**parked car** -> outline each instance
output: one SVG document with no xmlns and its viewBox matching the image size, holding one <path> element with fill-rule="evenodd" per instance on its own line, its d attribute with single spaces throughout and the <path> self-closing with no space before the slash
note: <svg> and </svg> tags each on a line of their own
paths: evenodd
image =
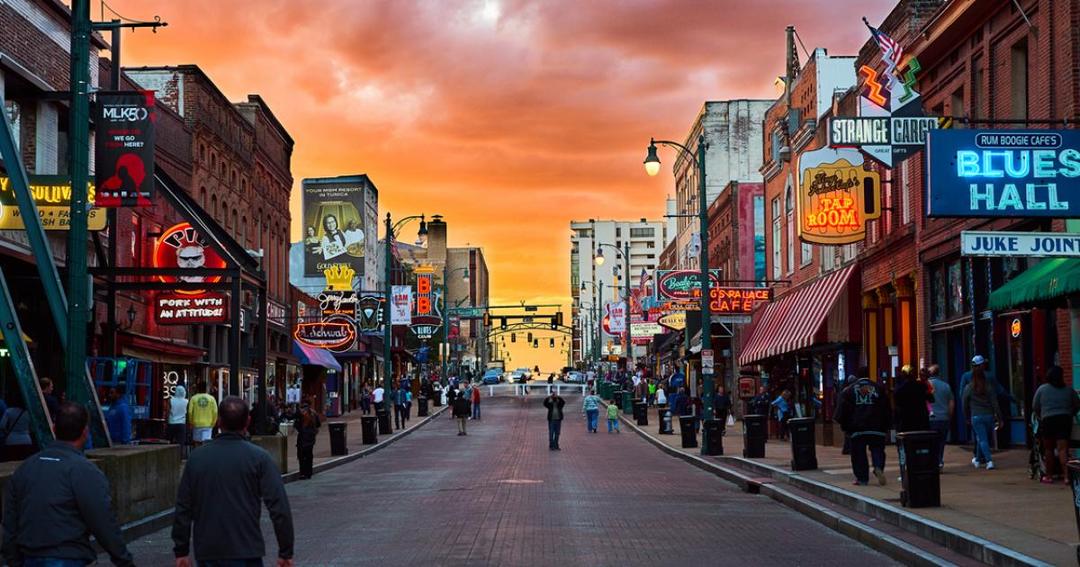
<svg viewBox="0 0 1080 567">
<path fill-rule="evenodd" d="M 586 380 L 585 376 L 582 372 L 576 371 L 571 371 L 566 374 L 565 382 L 569 384 L 577 383 L 578 384 L 584 384 Z"/>
<path fill-rule="evenodd" d="M 484 385 L 491 385 L 500 383 L 502 380 L 502 372 L 497 369 L 488 369 L 484 374 L 481 381 Z"/>
<path fill-rule="evenodd" d="M 510 381 L 512 383 L 525 383 L 529 380 L 530 372 L 526 369 L 517 369 L 511 372 Z"/>
</svg>

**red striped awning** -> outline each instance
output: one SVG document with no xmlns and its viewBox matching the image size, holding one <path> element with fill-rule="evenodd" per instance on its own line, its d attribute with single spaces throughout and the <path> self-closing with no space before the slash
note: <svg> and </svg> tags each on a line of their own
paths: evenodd
<svg viewBox="0 0 1080 567">
<path fill-rule="evenodd" d="M 739 365 L 748 365 L 775 356 L 809 347 L 850 278 L 856 266 L 850 265 L 819 278 L 785 294 L 779 299 L 755 311 L 752 330 L 739 354 Z"/>
</svg>

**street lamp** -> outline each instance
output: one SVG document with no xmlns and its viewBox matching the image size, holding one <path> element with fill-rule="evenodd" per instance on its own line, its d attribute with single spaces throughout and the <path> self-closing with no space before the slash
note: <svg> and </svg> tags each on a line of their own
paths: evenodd
<svg viewBox="0 0 1080 567">
<path fill-rule="evenodd" d="M 592 344 L 592 354 L 594 365 L 599 366 L 599 360 L 600 346 L 602 343 L 602 307 L 603 303 L 602 296 L 603 290 L 602 286 L 597 286 L 593 281 L 582 281 L 581 290 L 584 292 L 586 284 L 592 286 L 594 293 L 593 309 L 592 313 L 591 322 L 596 325 L 597 329 L 596 334 L 596 339 L 590 341 Z M 597 292 L 601 295 L 596 299 Z"/>
<path fill-rule="evenodd" d="M 425 216 L 421 215 L 408 216 L 399 220 L 396 224 L 392 223 L 391 215 L 388 211 L 385 221 L 386 234 L 385 239 L 385 300 L 383 308 L 383 338 L 384 342 L 383 349 L 384 390 L 388 395 L 392 388 L 392 371 L 391 348 L 392 337 L 391 306 L 392 296 L 391 292 L 392 274 L 393 243 L 396 232 L 411 220 L 420 220 L 416 243 L 420 247 L 426 242 L 428 232 Z"/>
<path fill-rule="evenodd" d="M 623 273 L 625 302 L 626 302 L 625 311 L 626 316 L 623 339 L 624 352 L 627 359 L 627 370 L 632 372 L 633 364 L 633 356 L 631 348 L 630 329 L 630 303 L 631 299 L 630 286 L 630 268 L 629 241 L 623 243 L 624 245 L 623 249 L 611 244 L 601 243 L 596 243 L 596 252 L 594 259 L 597 265 L 602 265 L 604 261 L 602 247 L 609 247 L 615 250 L 617 257 L 621 257 L 624 261 L 624 267 L 625 273 Z"/>
<path fill-rule="evenodd" d="M 443 331 L 445 351 L 440 353 L 441 369 L 441 380 L 445 386 L 447 382 L 447 361 L 450 353 L 449 320 L 449 313 L 450 309 L 448 289 L 449 277 L 452 274 L 459 271 L 463 271 L 462 280 L 464 284 L 468 285 L 470 278 L 469 270 L 467 266 L 456 268 L 452 270 L 447 270 L 447 266 L 448 262 L 444 262 L 443 269 L 442 287 L 443 293 Z"/>
<path fill-rule="evenodd" d="M 644 162 L 645 169 L 648 175 L 653 176 L 657 175 L 660 169 L 660 162 L 657 152 L 657 144 L 670 146 L 677 149 L 695 165 L 698 170 L 698 202 L 699 232 L 701 243 L 699 260 L 700 272 L 701 351 L 711 350 L 711 326 L 708 248 L 708 208 L 706 188 L 706 168 L 705 153 L 708 147 L 703 133 L 698 138 L 697 150 L 696 154 L 684 145 L 673 141 L 651 139 Z M 706 369 L 702 364 L 704 420 L 713 420 L 714 399 L 713 368 Z M 703 429 L 701 450 L 702 454 L 709 454 L 710 444 L 708 440 L 709 427 Z"/>
</svg>

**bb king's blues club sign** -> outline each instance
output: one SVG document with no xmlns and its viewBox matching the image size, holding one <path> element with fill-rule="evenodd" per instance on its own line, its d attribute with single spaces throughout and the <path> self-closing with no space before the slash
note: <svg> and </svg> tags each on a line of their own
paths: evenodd
<svg viewBox="0 0 1080 567">
<path fill-rule="evenodd" d="M 1080 132 L 1071 130 L 935 130 L 930 132 L 928 146 L 927 214 L 931 217 L 1029 217 L 1080 218 Z"/>
</svg>

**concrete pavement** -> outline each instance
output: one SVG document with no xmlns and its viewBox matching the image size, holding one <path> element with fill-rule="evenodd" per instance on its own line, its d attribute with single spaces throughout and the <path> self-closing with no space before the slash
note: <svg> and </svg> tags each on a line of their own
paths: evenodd
<svg viewBox="0 0 1080 567">
<path fill-rule="evenodd" d="M 313 480 L 288 484 L 297 529 L 297 565 L 413 564 L 462 565 L 627 565 L 729 564 L 890 565 L 891 560 L 764 497 L 746 494 L 728 483 L 659 452 L 634 434 L 587 434 L 580 413 L 580 397 L 569 398 L 561 452 L 547 450 L 545 417 L 540 397 L 484 399 L 484 420 L 469 423 L 469 436 L 458 437 L 452 420 L 440 418 L 374 455 L 317 475 Z M 162 565 L 171 561 L 168 530 L 160 530 L 131 544 L 139 564 Z M 269 557 L 276 552 L 270 524 L 263 516 Z"/>
</svg>

